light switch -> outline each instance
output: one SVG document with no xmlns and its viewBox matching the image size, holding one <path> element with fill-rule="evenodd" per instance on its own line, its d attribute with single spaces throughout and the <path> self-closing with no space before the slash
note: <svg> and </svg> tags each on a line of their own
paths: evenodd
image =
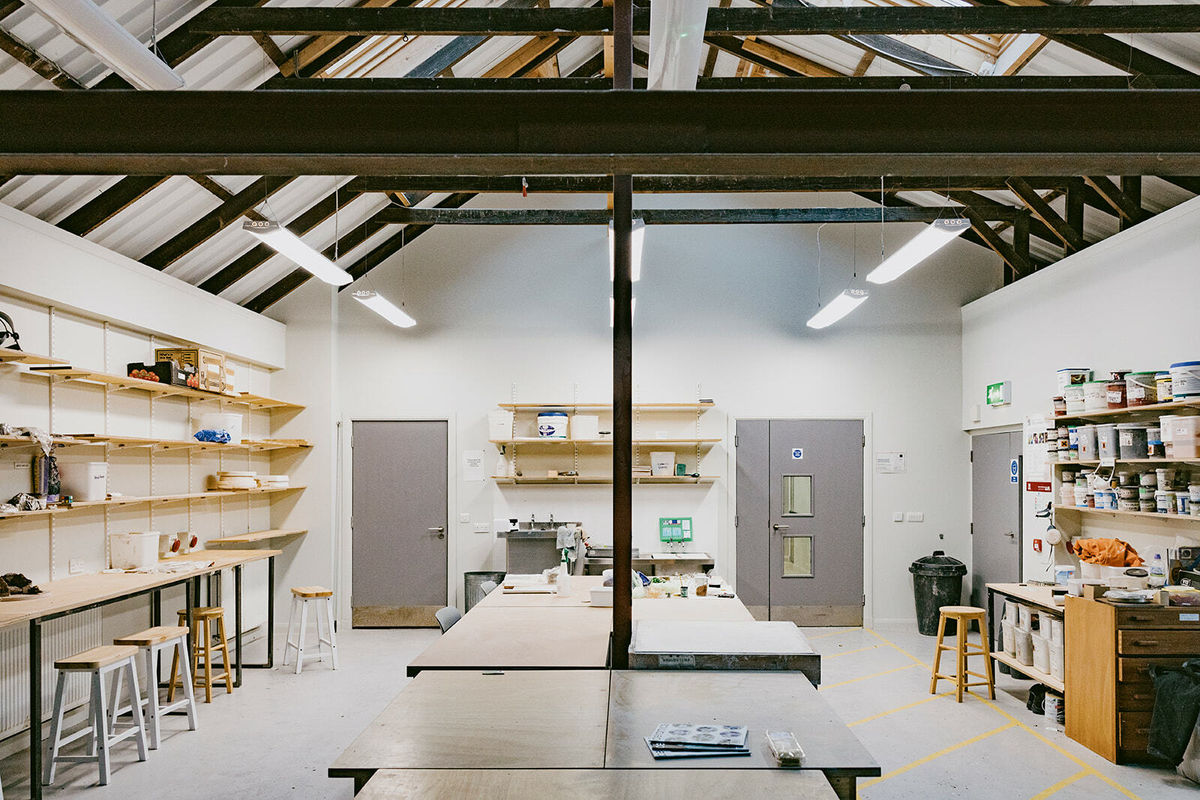
<svg viewBox="0 0 1200 800">
<path fill-rule="evenodd" d="M 923 512 L 915 511 L 906 512 L 906 522 L 915 522 L 919 523 L 924 521 L 924 516 Z"/>
<path fill-rule="evenodd" d="M 459 514 L 459 523 L 471 523 L 471 517 L 469 512 L 463 512 Z"/>
<path fill-rule="evenodd" d="M 474 523 L 474 532 L 478 534 L 487 534 L 490 532 L 488 523 Z"/>
<path fill-rule="evenodd" d="M 892 522 L 898 523 L 902 523 L 904 520 L 904 512 L 898 511 L 892 513 Z"/>
<path fill-rule="evenodd" d="M 81 574 L 85 568 L 83 559 L 69 559 L 69 574 L 74 575 Z"/>
</svg>

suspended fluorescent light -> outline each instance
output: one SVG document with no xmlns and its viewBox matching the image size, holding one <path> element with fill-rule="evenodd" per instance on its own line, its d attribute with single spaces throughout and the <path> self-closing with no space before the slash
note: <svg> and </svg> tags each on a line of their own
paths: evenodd
<svg viewBox="0 0 1200 800">
<path fill-rule="evenodd" d="M 610 328 L 615 327 L 615 298 L 610 296 Z M 636 297 L 631 299 L 631 320 L 636 310 Z"/>
<path fill-rule="evenodd" d="M 657 0 L 650 6 L 650 43 L 647 73 L 649 90 L 696 90 L 700 64 L 706 46 L 704 40 L 708 3 L 695 0 Z"/>
<path fill-rule="evenodd" d="M 29 4 L 81 45 L 92 52 L 136 88 L 146 90 L 175 90 L 184 87 L 184 80 L 132 34 L 90 0 L 28 0 Z"/>
<path fill-rule="evenodd" d="M 269 246 L 324 282 L 339 286 L 351 283 L 353 279 L 351 275 L 276 221 L 247 220 L 243 224 L 243 230 L 252 234 Z"/>
<path fill-rule="evenodd" d="M 397 327 L 408 328 L 416 325 L 416 321 L 400 308 L 374 291 L 364 290 L 354 291 L 352 297 Z"/>
<path fill-rule="evenodd" d="M 843 318 L 868 299 L 868 292 L 864 289 L 852 288 L 844 291 L 823 307 L 807 321 L 807 326 L 814 329 L 822 329 L 829 326 Z"/>
<path fill-rule="evenodd" d="M 949 218 L 936 220 L 912 239 L 887 258 L 866 277 L 867 281 L 877 284 L 883 284 L 893 281 L 967 230 L 971 224 L 969 220 L 964 218 Z"/>
<path fill-rule="evenodd" d="M 635 282 L 640 280 L 642 265 L 642 256 L 645 228 L 644 219 L 632 219 L 631 242 L 632 259 L 631 264 L 631 280 Z M 610 262 L 610 280 L 615 280 L 615 231 L 614 222 L 610 220 L 608 227 L 608 235 Z"/>
</svg>

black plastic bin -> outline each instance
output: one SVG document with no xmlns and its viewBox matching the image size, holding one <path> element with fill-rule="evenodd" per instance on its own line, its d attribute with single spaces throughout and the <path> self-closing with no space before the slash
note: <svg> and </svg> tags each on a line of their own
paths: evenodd
<svg viewBox="0 0 1200 800">
<path fill-rule="evenodd" d="M 913 577 L 916 610 L 919 633 L 929 636 L 936 635 L 941 607 L 961 604 L 962 580 L 967 571 L 965 564 L 959 560 L 945 555 L 943 551 L 937 550 L 932 555 L 917 559 L 908 568 Z M 945 634 L 954 633 L 953 622 L 949 620 Z"/>
<path fill-rule="evenodd" d="M 489 581 L 499 584 L 504 580 L 506 573 L 502 571 L 466 571 L 464 575 L 464 585 L 465 613 L 484 598 L 485 594 L 482 589 L 482 584 Z"/>
</svg>

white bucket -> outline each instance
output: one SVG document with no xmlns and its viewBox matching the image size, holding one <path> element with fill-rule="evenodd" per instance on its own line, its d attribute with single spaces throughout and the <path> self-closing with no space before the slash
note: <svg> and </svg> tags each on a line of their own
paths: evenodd
<svg viewBox="0 0 1200 800">
<path fill-rule="evenodd" d="M 1054 677 L 1060 680 L 1064 679 L 1065 673 L 1064 650 L 1064 643 L 1061 641 L 1051 641 L 1049 644 L 1049 673 Z"/>
<path fill-rule="evenodd" d="M 654 451 L 650 453 L 651 467 L 651 476 L 674 476 L 675 466 L 675 453 L 672 451 Z"/>
<path fill-rule="evenodd" d="M 492 441 L 508 440 L 513 438 L 513 432 L 512 428 L 514 416 L 513 412 L 505 409 L 496 409 L 488 413 L 488 438 Z"/>
<path fill-rule="evenodd" d="M 1190 361 L 1188 362 L 1178 362 L 1170 366 L 1173 399 L 1177 400 L 1187 397 L 1200 396 L 1200 361 Z"/>
<path fill-rule="evenodd" d="M 576 414 L 571 419 L 571 438 L 578 440 L 599 440 L 599 415 L 592 415 Z"/>
<path fill-rule="evenodd" d="M 1093 374 L 1091 369 L 1071 368 L 1057 370 L 1057 376 L 1058 386 L 1060 393 L 1068 386 L 1081 384 L 1091 380 Z"/>
<path fill-rule="evenodd" d="M 1109 381 L 1090 381 L 1083 384 L 1084 408 L 1085 411 L 1096 411 L 1108 409 L 1108 402 L 1107 389 Z"/>
<path fill-rule="evenodd" d="M 1097 446 L 1097 456 L 1100 460 L 1109 459 L 1116 459 L 1119 455 L 1119 440 L 1115 424 L 1101 424 L 1096 426 Z"/>
<path fill-rule="evenodd" d="M 568 430 L 568 415 L 564 412 L 558 411 L 540 412 L 537 417 L 537 431 L 539 438 L 548 439 L 566 439 Z"/>
<path fill-rule="evenodd" d="M 1057 618 L 1049 618 L 1049 638 L 1052 644 L 1057 643 L 1060 647 L 1064 642 L 1064 620 Z"/>
<path fill-rule="evenodd" d="M 1050 669 L 1049 641 L 1046 637 L 1036 634 L 1032 635 L 1033 664 L 1034 668 L 1044 673 L 1049 673 Z"/>
<path fill-rule="evenodd" d="M 108 462 L 60 462 L 59 467 L 62 488 L 60 494 L 72 496 L 75 501 L 97 501 L 107 499 Z"/>
<path fill-rule="evenodd" d="M 197 431 L 204 430 L 226 431 L 230 437 L 230 444 L 238 444 L 242 443 L 243 421 L 243 415 L 235 413 L 217 412 L 199 414 Z"/>
<path fill-rule="evenodd" d="M 1173 457 L 1177 459 L 1195 459 L 1200 457 L 1200 417 L 1194 416 L 1173 416 L 1171 423 L 1171 437 L 1173 445 Z"/>
<path fill-rule="evenodd" d="M 1001 622 L 1002 632 L 1003 651 L 1010 655 L 1015 655 L 1015 626 L 1010 622 L 1005 620 Z"/>
<path fill-rule="evenodd" d="M 1081 570 L 1080 575 L 1080 579 L 1085 580 L 1102 580 L 1104 576 L 1104 566 L 1081 561 L 1080 566 Z"/>
<path fill-rule="evenodd" d="M 1018 663 L 1028 666 L 1033 665 L 1033 636 L 1030 631 L 1017 628 L 1014 632 L 1015 647 L 1014 650 L 1014 656 Z"/>
<path fill-rule="evenodd" d="M 1022 605 L 1018 605 L 1018 629 L 1026 631 L 1030 631 L 1032 627 L 1032 609 L 1028 606 Z"/>
<path fill-rule="evenodd" d="M 1076 436 L 1078 447 L 1079 461 L 1093 461 L 1098 460 L 1097 449 L 1096 426 L 1091 424 L 1079 426 L 1076 430 Z"/>
<path fill-rule="evenodd" d="M 1071 385 L 1063 388 L 1063 394 L 1066 405 L 1067 414 L 1079 414 L 1085 412 L 1085 399 L 1083 385 Z"/>
<path fill-rule="evenodd" d="M 110 533 L 110 567 L 114 569 L 148 569 L 154 567 L 158 560 L 160 532 L 147 532 L 143 533 Z"/>
</svg>

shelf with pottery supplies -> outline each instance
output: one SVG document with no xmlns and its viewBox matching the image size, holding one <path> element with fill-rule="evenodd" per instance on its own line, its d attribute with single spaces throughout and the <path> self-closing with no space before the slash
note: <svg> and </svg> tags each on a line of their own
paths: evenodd
<svg viewBox="0 0 1200 800">
<path fill-rule="evenodd" d="M 1118 408 L 1087 411 L 1062 415 L 1054 415 L 1046 417 L 1047 421 L 1053 423 L 1097 420 L 1102 421 L 1109 419 L 1121 419 L 1144 414 L 1150 416 L 1164 412 L 1194 411 L 1200 414 L 1200 398 L 1189 398 L 1189 399 L 1160 403 L 1129 406 Z"/>
<path fill-rule="evenodd" d="M 63 504 L 56 504 L 43 509 L 24 511 L 0 511 L 0 519 L 11 519 L 65 514 L 94 508 L 179 502 L 253 495 L 280 494 L 305 490 L 306 486 L 289 486 L 280 488 L 261 488 L 242 490 L 216 490 L 200 492 L 146 496 L 114 496 L 104 500 L 82 501 L 73 502 L 69 505 Z"/>
<path fill-rule="evenodd" d="M 194 439 L 176 440 L 147 437 L 104 435 L 98 434 L 71 434 L 63 444 L 67 446 L 85 444 L 108 445 L 110 449 L 148 448 L 164 451 L 187 449 L 200 451 L 245 452 L 267 452 L 290 449 L 302 450 L 313 448 L 312 443 L 305 440 L 295 439 L 286 439 L 244 440 L 239 443 L 228 443 L 206 442 Z"/>
<path fill-rule="evenodd" d="M 212 548 L 237 547 L 264 542 L 271 542 L 282 546 L 302 536 L 306 535 L 308 531 L 303 529 L 271 529 L 269 530 L 251 531 L 246 533 L 226 536 L 207 540 L 205 546 Z"/>
<path fill-rule="evenodd" d="M 1053 506 L 1055 512 L 1078 513 L 1088 516 L 1107 516 L 1114 519 L 1128 517 L 1154 519 L 1172 522 L 1200 524 L 1200 516 L 1192 515 L 1183 515 L 1175 513 L 1167 513 L 1102 509 L 1057 504 Z"/>
</svg>

